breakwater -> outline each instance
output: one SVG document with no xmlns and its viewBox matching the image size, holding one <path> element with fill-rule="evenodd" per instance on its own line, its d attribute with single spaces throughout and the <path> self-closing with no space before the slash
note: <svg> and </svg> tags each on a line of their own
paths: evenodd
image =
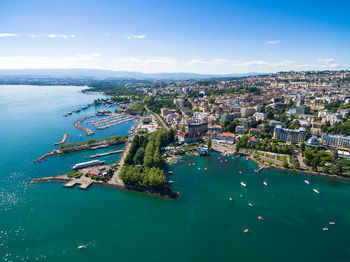
<svg viewBox="0 0 350 262">
<path fill-rule="evenodd" d="M 54 146 L 64 144 L 67 140 L 68 138 L 68 134 L 64 134 L 62 140 L 60 142 L 54 143 Z"/>
<path fill-rule="evenodd" d="M 77 113 L 83 110 L 85 110 L 90 106 L 95 104 L 90 104 L 85 106 L 84 106 L 80 108 L 74 110 L 63 115 L 65 117 L 66 117 L 73 114 L 73 113 Z"/>
<path fill-rule="evenodd" d="M 50 152 L 46 153 L 35 160 L 33 161 L 35 162 L 39 162 L 50 156 L 56 155 L 61 153 L 61 151 L 59 150 L 51 150 L 53 151 L 48 151 Z"/>
<path fill-rule="evenodd" d="M 118 150 L 116 151 L 112 151 L 104 153 L 92 155 L 90 155 L 90 158 L 94 158 L 108 155 L 120 153 L 124 152 L 124 150 Z"/>
<path fill-rule="evenodd" d="M 94 134 L 94 132 L 88 128 L 83 126 L 82 123 L 84 121 L 94 116 L 87 116 L 85 117 L 80 119 L 74 122 L 74 127 L 75 127 L 80 130 L 84 131 L 86 136 L 90 136 Z"/>
</svg>

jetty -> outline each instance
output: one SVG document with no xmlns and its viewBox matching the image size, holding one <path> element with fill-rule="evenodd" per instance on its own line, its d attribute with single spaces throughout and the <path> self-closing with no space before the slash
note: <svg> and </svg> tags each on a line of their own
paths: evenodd
<svg viewBox="0 0 350 262">
<path fill-rule="evenodd" d="M 90 136 L 94 134 L 94 132 L 88 128 L 83 126 L 82 123 L 84 121 L 89 118 L 93 117 L 92 114 L 91 116 L 87 116 L 78 120 L 74 122 L 74 126 L 78 129 L 84 131 L 86 136 Z"/>
<path fill-rule="evenodd" d="M 104 153 L 92 155 L 90 155 L 90 158 L 95 158 L 108 155 L 120 153 L 124 152 L 124 150 L 118 150 L 116 151 L 112 151 Z"/>
<path fill-rule="evenodd" d="M 54 146 L 64 144 L 67 140 L 68 138 L 68 134 L 64 134 L 62 140 L 60 142 L 54 143 Z"/>
<path fill-rule="evenodd" d="M 39 162 L 50 156 L 60 154 L 61 152 L 61 151 L 54 149 L 56 150 L 49 151 L 51 152 L 46 153 L 38 158 L 39 159 L 34 160 L 34 162 Z"/>
<path fill-rule="evenodd" d="M 73 114 L 73 113 L 77 113 L 83 110 L 85 110 L 90 106 L 94 104 L 88 104 L 90 105 L 86 105 L 80 108 L 74 110 L 63 115 L 65 117 L 66 117 Z"/>
</svg>

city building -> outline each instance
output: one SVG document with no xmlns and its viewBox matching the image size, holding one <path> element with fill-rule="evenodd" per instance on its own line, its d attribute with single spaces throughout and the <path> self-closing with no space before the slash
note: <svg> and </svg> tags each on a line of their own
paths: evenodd
<svg viewBox="0 0 350 262">
<path fill-rule="evenodd" d="M 266 114 L 264 113 L 255 112 L 253 116 L 257 122 L 258 121 L 260 120 L 263 121 L 267 119 L 266 116 Z"/>
<path fill-rule="evenodd" d="M 250 128 L 249 130 L 249 134 L 253 136 L 257 136 L 261 134 L 262 130 L 257 128 Z"/>
<path fill-rule="evenodd" d="M 290 143 L 301 143 L 305 141 L 306 133 L 305 128 L 301 127 L 297 130 L 283 128 L 281 125 L 277 125 L 274 130 L 274 138 L 279 141 Z"/>
<path fill-rule="evenodd" d="M 245 126 L 236 126 L 235 131 L 237 134 L 244 134 L 245 132 Z"/>
<path fill-rule="evenodd" d="M 321 137 L 322 144 L 326 146 L 334 147 L 339 148 L 343 148 L 350 149 L 350 136 L 336 135 L 331 135 L 324 133 L 323 133 Z"/>
</svg>

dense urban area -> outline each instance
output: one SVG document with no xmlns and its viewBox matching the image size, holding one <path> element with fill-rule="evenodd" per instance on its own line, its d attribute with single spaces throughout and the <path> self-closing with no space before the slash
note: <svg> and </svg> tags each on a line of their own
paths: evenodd
<svg viewBox="0 0 350 262">
<path fill-rule="evenodd" d="M 166 171 L 166 162 L 172 161 L 182 154 L 195 154 L 204 156 L 215 150 L 223 154 L 244 156 L 258 163 L 260 169 L 268 168 L 292 169 L 296 171 L 346 179 L 350 174 L 350 71 L 308 71 L 306 72 L 289 72 L 241 77 L 198 80 L 170 80 L 166 81 L 144 80 L 90 79 L 17 79 L 17 84 L 27 81 L 32 81 L 52 85 L 80 85 L 88 87 L 82 92 L 103 92 L 111 98 L 94 103 L 118 104 L 119 108 L 114 112 L 109 111 L 99 112 L 100 115 L 123 114 L 131 115 L 137 120 L 137 124 L 130 134 L 124 153 L 119 162 L 113 165 L 108 177 L 101 178 L 105 181 L 112 180 L 116 182 L 131 186 L 161 189 L 172 182 Z M 74 170 L 70 177 L 80 177 Z M 94 174 L 89 177 L 100 179 Z"/>
</svg>

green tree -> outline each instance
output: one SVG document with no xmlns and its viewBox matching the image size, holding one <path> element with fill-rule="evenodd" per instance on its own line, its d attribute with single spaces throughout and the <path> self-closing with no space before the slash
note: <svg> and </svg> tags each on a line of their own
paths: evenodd
<svg viewBox="0 0 350 262">
<path fill-rule="evenodd" d="M 286 158 L 283 162 L 282 166 L 285 168 L 288 168 L 289 166 L 287 161 Z"/>
<path fill-rule="evenodd" d="M 145 154 L 145 150 L 141 147 L 140 147 L 135 154 L 134 158 L 133 159 L 134 164 L 137 165 L 142 165 L 143 163 L 143 159 Z"/>
<path fill-rule="evenodd" d="M 209 150 L 210 149 L 212 145 L 212 141 L 210 137 L 208 140 L 207 146 Z"/>
<path fill-rule="evenodd" d="M 299 162 L 295 162 L 293 166 L 294 169 L 300 169 L 300 163 Z"/>
</svg>

